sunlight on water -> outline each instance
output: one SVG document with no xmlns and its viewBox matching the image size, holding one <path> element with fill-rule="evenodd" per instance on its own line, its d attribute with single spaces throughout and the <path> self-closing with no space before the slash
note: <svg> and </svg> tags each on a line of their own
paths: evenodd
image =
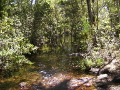
<svg viewBox="0 0 120 90">
<path fill-rule="evenodd" d="M 89 78 L 94 77 L 83 73 L 81 70 L 82 67 L 80 65 L 82 62 L 83 57 L 80 55 L 76 55 L 76 52 L 75 55 L 71 54 L 72 50 L 70 44 L 68 46 L 66 45 L 64 50 L 60 49 L 58 51 L 60 52 L 57 52 L 57 50 L 49 51 L 43 51 L 40 55 L 34 56 L 33 56 L 29 59 L 35 64 L 30 66 L 28 65 L 26 65 L 19 70 L 19 72 L 15 72 L 13 76 L 8 79 L 3 78 L 0 82 L 0 89 L 3 90 L 22 90 L 20 89 L 29 90 L 71 90 L 71 88 L 77 88 L 74 90 L 95 90 L 95 87 L 89 83 L 84 83 L 87 85 L 85 85 L 80 81 L 84 81 L 84 78 L 83 80 L 79 80 L 80 78 L 87 77 Z M 75 82 L 71 81 L 73 80 L 77 81 Z M 7 84 L 7 88 L 6 86 Z M 83 88 L 85 89 L 82 89 Z"/>
</svg>

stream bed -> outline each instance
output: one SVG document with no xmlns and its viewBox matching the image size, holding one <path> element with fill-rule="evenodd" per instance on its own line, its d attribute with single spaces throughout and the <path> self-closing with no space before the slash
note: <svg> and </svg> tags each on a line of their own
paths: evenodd
<svg viewBox="0 0 120 90">
<path fill-rule="evenodd" d="M 44 47 L 39 54 L 36 55 L 28 58 L 35 64 L 31 65 L 27 65 L 27 64 L 20 68 L 20 70 L 13 73 L 12 77 L 6 78 L 1 78 L 3 76 L 0 76 L 1 79 L 0 82 L 0 90 L 97 90 L 91 81 L 95 76 L 90 75 L 81 70 L 82 69 L 84 68 L 84 64 L 83 62 L 84 58 L 79 53 L 78 55 L 76 48 L 78 47 L 74 46 L 72 48 L 70 37 L 67 37 L 64 43 L 63 47 L 59 47 L 55 48 L 55 47 L 52 49 Z"/>
<path fill-rule="evenodd" d="M 15 73 L 12 77 L 5 79 L 1 79 L 0 84 L 0 90 L 96 90 L 96 89 L 93 85 L 89 79 L 93 78 L 94 76 L 87 74 L 86 74 L 79 69 L 81 68 L 79 64 L 81 63 L 82 59 L 82 57 L 78 56 L 70 56 L 63 53 L 59 54 L 61 53 L 58 54 L 54 52 L 49 54 L 45 53 L 39 54 L 41 55 L 33 56 L 31 57 L 31 61 L 35 63 L 34 64 L 30 66 L 29 65 L 27 66 L 22 67 L 20 71 Z"/>
</svg>

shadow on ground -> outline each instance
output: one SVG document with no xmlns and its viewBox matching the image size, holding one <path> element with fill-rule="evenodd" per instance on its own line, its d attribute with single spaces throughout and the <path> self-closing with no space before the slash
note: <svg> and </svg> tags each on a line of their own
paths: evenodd
<svg viewBox="0 0 120 90">
<path fill-rule="evenodd" d="M 50 86 L 46 86 L 48 85 L 44 86 L 41 84 L 41 83 L 37 85 L 33 85 L 30 90 L 69 90 L 67 83 L 71 80 L 64 80 L 64 81 L 54 86 L 55 85 Z M 47 87 L 47 88 L 46 89 L 46 87 Z"/>
</svg>

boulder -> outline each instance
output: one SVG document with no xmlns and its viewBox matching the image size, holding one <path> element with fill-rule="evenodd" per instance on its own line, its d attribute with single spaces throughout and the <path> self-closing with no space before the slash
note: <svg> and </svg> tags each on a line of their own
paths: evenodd
<svg viewBox="0 0 120 90">
<path fill-rule="evenodd" d="M 96 76 L 97 72 L 98 74 L 99 68 L 91 68 L 89 72 L 91 74 L 95 74 Z"/>
<path fill-rule="evenodd" d="M 109 64 L 104 65 L 104 67 L 99 70 L 99 77 L 98 75 L 95 81 L 96 86 L 102 88 L 106 90 L 120 90 L 120 86 L 119 85 L 115 85 L 119 83 L 120 83 L 120 58 L 118 57 L 116 57 L 116 58 L 112 60 Z"/>
<path fill-rule="evenodd" d="M 72 89 L 73 90 L 78 87 L 84 86 L 88 87 L 92 86 L 92 80 L 93 78 L 88 77 L 84 77 L 79 79 L 74 78 L 69 81 L 68 84 L 68 88 L 71 90 Z"/>
<path fill-rule="evenodd" d="M 97 87 L 98 85 L 98 87 L 101 86 L 99 87 L 103 87 L 107 86 L 107 85 L 109 81 L 109 76 L 106 74 L 102 74 L 98 76 L 97 77 L 95 81 Z"/>
<path fill-rule="evenodd" d="M 120 85 L 109 85 L 107 89 L 105 90 L 120 90 Z"/>
<path fill-rule="evenodd" d="M 114 59 L 111 61 L 112 62 L 108 64 L 101 69 L 100 74 L 105 74 L 106 73 L 112 76 L 116 76 L 117 74 L 117 77 L 120 73 L 120 58 L 118 57 Z"/>
<path fill-rule="evenodd" d="M 21 82 L 19 85 L 21 89 L 23 89 L 27 88 L 27 83 L 25 82 Z"/>
</svg>

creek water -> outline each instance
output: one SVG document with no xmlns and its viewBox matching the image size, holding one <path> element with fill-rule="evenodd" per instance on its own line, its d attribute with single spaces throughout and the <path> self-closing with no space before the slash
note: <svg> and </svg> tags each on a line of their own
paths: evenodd
<svg viewBox="0 0 120 90">
<path fill-rule="evenodd" d="M 81 88 L 77 89 L 70 89 L 70 86 L 68 84 L 70 80 L 74 78 L 75 80 L 79 79 L 83 77 L 91 77 L 91 76 L 84 73 L 81 69 L 83 68 L 81 63 L 83 62 L 83 57 L 81 56 L 71 56 L 70 52 L 66 53 L 62 51 L 60 52 L 46 52 L 39 54 L 41 55 L 35 56 L 31 58 L 34 63 L 35 61 L 34 65 L 37 67 L 32 70 L 31 68 L 31 71 L 35 71 L 35 70 L 42 76 L 37 78 L 32 86 L 33 89 L 34 87 L 34 90 L 92 90 L 92 89 L 94 90 L 93 87 L 89 87 L 85 88 L 86 87 L 79 89 Z"/>
<path fill-rule="evenodd" d="M 82 56 L 76 55 L 78 56 L 71 55 L 71 53 L 76 53 L 75 50 L 76 52 L 75 48 L 73 49 L 70 42 L 67 42 L 70 40 L 65 40 L 67 41 L 64 46 L 64 48 L 56 48 L 59 50 L 54 49 L 50 51 L 49 50 L 48 48 L 44 47 L 42 51 L 39 55 L 33 56 L 30 59 L 34 64 L 30 66 L 28 65 L 26 65 L 20 69 L 20 71 L 15 73 L 13 76 L 13 77 L 5 79 L 1 79 L 0 84 L 0 90 L 22 90 L 20 89 L 27 90 L 96 90 L 94 86 L 86 87 L 82 87 L 75 89 L 71 89 L 69 85 L 68 85 L 70 80 L 72 79 L 73 81 L 79 79 L 83 77 L 91 77 L 93 76 L 84 73 L 81 69 L 84 68 L 83 62 L 84 58 Z M 19 87 L 19 83 L 22 83 L 20 82 L 24 82 L 28 84 L 26 89 L 24 88 Z"/>
</svg>

